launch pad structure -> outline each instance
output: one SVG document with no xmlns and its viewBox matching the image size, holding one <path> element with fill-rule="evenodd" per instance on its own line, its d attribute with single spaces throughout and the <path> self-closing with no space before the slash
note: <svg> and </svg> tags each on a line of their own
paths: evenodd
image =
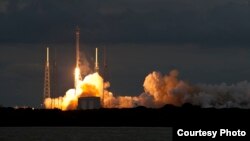
<svg viewBox="0 0 250 141">
<path fill-rule="evenodd" d="M 78 100 L 78 109 L 97 109 L 101 107 L 101 105 L 104 106 L 104 103 L 101 102 L 101 97 L 85 96 L 87 97 L 79 97 Z M 76 30 L 76 69 L 79 69 L 79 73 L 80 71 L 80 39 L 80 29 L 77 25 Z M 98 55 L 98 48 L 95 48 L 95 63 L 94 72 L 100 73 L 99 72 Z M 75 89 L 77 89 L 78 81 L 81 81 L 82 79 L 81 73 L 77 74 L 74 75 L 79 75 L 80 76 L 75 76 Z M 103 100 L 104 97 L 102 97 Z M 103 94 L 101 95 L 103 96 Z"/>
<path fill-rule="evenodd" d="M 78 109 L 96 109 L 100 108 L 103 103 L 101 105 L 101 97 L 79 97 L 78 100 Z M 80 71 L 80 29 L 77 25 L 76 29 L 76 33 L 75 31 L 76 37 L 76 69 L 79 69 L 79 74 L 74 74 L 80 76 L 75 76 L 75 89 L 77 89 L 78 81 L 81 81 L 82 79 L 82 77 Z M 95 63 L 94 72 L 100 73 L 99 72 L 98 55 L 98 48 L 95 48 Z M 103 96 L 102 100 L 104 98 Z M 77 73 L 76 71 L 75 73 Z"/>
<path fill-rule="evenodd" d="M 77 26 L 75 30 L 75 58 L 76 64 L 74 82 L 75 92 L 77 91 L 78 85 L 79 82 L 82 81 L 83 78 L 81 74 L 80 67 L 81 69 L 80 56 L 80 28 Z M 101 96 L 97 97 L 90 96 L 88 97 L 79 97 L 79 104 L 84 108 L 79 108 L 81 109 L 92 108 L 93 110 L 93 107 L 97 108 L 104 107 L 104 88 L 103 86 L 103 90 Z M 46 59 L 45 69 L 44 82 L 44 91 L 43 96 L 44 102 L 47 98 L 51 98 L 51 78 L 50 70 L 49 55 L 49 49 L 47 46 Z M 95 59 L 94 68 L 93 68 L 95 73 L 99 73 L 99 69 L 98 58 L 98 49 L 96 46 L 95 51 Z M 104 47 L 104 70 L 103 75 L 106 75 L 105 74 L 105 70 L 107 66 L 106 61 L 106 50 Z M 51 102 L 51 107 L 53 107 L 52 105 L 55 105 L 55 102 L 54 104 Z M 56 87 L 56 84 L 54 84 L 52 87 Z M 54 80 L 53 83 L 58 83 L 56 81 L 54 82 Z M 45 105 L 42 107 L 46 108 Z M 103 77 L 103 79 L 105 79 L 104 76 Z M 86 104 L 83 106 L 82 105 Z M 104 82 L 103 85 L 104 86 Z"/>
<path fill-rule="evenodd" d="M 90 97 L 79 97 L 78 100 L 78 105 L 77 109 L 80 110 L 96 109 L 102 108 L 101 107 L 101 101 L 100 97 L 98 97 L 92 96 L 94 97 L 88 96 Z"/>
</svg>

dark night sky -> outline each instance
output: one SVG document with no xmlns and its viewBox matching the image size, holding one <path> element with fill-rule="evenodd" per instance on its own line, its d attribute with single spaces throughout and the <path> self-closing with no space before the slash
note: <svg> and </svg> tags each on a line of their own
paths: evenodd
<svg viewBox="0 0 250 141">
<path fill-rule="evenodd" d="M 73 86 L 74 49 L 74 29 L 77 24 L 81 29 L 81 50 L 85 52 L 91 65 L 93 61 L 94 47 L 106 47 L 108 52 L 108 68 L 109 80 L 111 83 L 111 91 L 116 95 L 138 95 L 143 92 L 143 82 L 147 74 L 155 70 L 163 73 L 167 73 L 172 69 L 179 69 L 181 78 L 193 84 L 200 83 L 206 83 L 210 84 L 226 82 L 227 83 L 233 83 L 244 80 L 250 81 L 250 33 L 250 5 L 249 0 L 134 0 L 132 1 L 124 0 L 23 0 L 0 0 L 0 104 L 6 106 L 24 105 L 35 106 L 39 106 L 42 100 L 45 50 L 46 45 L 57 49 L 59 89 L 59 95 L 64 95 L 65 91 Z"/>
</svg>

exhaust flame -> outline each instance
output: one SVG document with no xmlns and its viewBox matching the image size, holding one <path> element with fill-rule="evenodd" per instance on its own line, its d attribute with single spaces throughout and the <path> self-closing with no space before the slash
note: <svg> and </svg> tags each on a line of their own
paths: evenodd
<svg viewBox="0 0 250 141">
<path fill-rule="evenodd" d="M 77 67 L 75 69 L 75 87 L 77 87 L 79 82 L 81 81 L 80 74 L 80 69 L 81 68 Z"/>
<path fill-rule="evenodd" d="M 82 81 L 80 80 L 79 79 L 80 69 L 76 68 L 75 71 L 75 80 L 77 80 L 77 84 L 75 89 L 69 89 L 63 97 L 53 98 L 49 98 L 45 99 L 44 103 L 46 109 L 53 109 L 55 108 L 65 110 L 73 110 L 77 108 L 78 100 L 79 97 L 90 96 L 94 96 L 101 97 L 102 99 L 103 84 L 103 80 L 101 76 L 97 73 L 90 74 L 85 77 Z"/>
</svg>

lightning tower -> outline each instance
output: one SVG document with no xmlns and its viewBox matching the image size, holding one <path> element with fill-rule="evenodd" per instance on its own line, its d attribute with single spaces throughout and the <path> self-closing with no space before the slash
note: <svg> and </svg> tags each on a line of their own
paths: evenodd
<svg viewBox="0 0 250 141">
<path fill-rule="evenodd" d="M 46 55 L 47 53 L 45 68 L 45 75 L 44 78 L 45 76 L 44 81 L 44 101 L 46 98 L 50 98 L 50 72 L 49 57 L 49 49 L 47 46 L 47 51 Z"/>
</svg>

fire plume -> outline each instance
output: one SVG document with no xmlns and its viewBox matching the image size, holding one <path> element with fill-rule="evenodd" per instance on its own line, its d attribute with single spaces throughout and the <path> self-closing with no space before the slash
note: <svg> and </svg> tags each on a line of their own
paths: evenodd
<svg viewBox="0 0 250 141">
<path fill-rule="evenodd" d="M 81 81 L 81 78 L 80 75 L 81 77 L 80 73 L 80 69 L 81 68 L 77 67 L 75 69 L 75 87 L 77 87 L 79 82 Z"/>
<path fill-rule="evenodd" d="M 144 92 L 138 96 L 114 96 L 113 93 L 107 90 L 110 86 L 109 82 L 104 83 L 102 78 L 97 72 L 88 75 L 82 80 L 79 79 L 79 77 L 75 76 L 75 80 L 77 80 L 77 86 L 73 89 L 69 89 L 63 97 L 53 98 L 49 98 L 45 99 L 44 103 L 46 108 L 49 109 L 56 108 L 64 110 L 73 110 L 77 108 L 78 100 L 79 97 L 89 96 L 93 96 L 100 97 L 103 102 L 103 108 L 132 108 L 138 106 L 142 106 L 154 108 L 158 108 L 163 106 L 166 104 L 170 104 L 180 106 L 186 103 L 191 103 L 195 105 L 200 105 L 203 107 L 214 107 L 219 108 L 228 107 L 232 107 L 249 108 L 250 106 L 249 101 L 250 97 L 249 92 L 250 84 L 246 81 L 240 82 L 234 85 L 228 85 L 224 83 L 217 85 L 207 85 L 205 84 L 194 87 L 183 81 L 178 79 L 178 70 L 172 70 L 169 74 L 163 75 L 159 72 L 153 72 L 146 76 L 145 80 L 143 84 Z M 80 69 L 75 68 L 75 75 L 80 74 Z"/>
<path fill-rule="evenodd" d="M 103 85 L 103 80 L 102 78 L 97 72 L 92 74 L 87 75 L 83 80 L 80 80 L 80 70 L 79 68 L 75 68 L 75 85 L 76 85 L 74 89 L 69 89 L 63 97 L 53 98 L 49 98 L 45 99 L 44 104 L 46 109 L 53 109 L 55 108 L 63 110 L 73 110 L 77 108 L 78 100 L 79 97 L 90 96 L 94 96 L 101 97 L 102 99 Z"/>
</svg>

